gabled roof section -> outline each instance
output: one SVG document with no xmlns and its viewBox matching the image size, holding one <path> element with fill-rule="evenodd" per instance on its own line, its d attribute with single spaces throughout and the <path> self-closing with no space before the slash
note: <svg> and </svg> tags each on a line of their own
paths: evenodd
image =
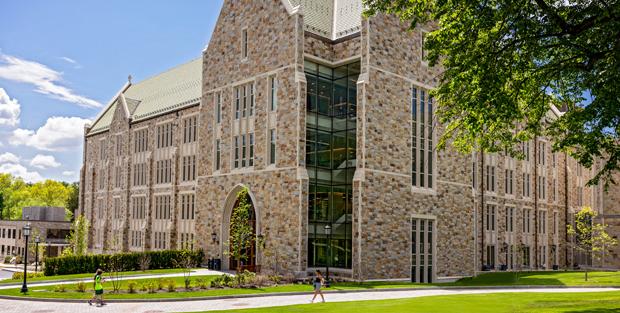
<svg viewBox="0 0 620 313">
<path fill-rule="evenodd" d="M 304 16 L 305 26 L 305 30 L 329 39 L 334 40 L 359 32 L 361 27 L 362 5 L 362 0 L 282 0 L 288 8 L 301 7 Z"/>
<path fill-rule="evenodd" d="M 202 59 L 198 58 L 135 84 L 126 84 L 105 109 L 95 120 L 88 134 L 89 135 L 109 130 L 116 108 L 119 105 L 126 105 L 126 112 L 133 121 L 144 120 L 162 114 L 200 103 L 202 93 L 201 89 L 202 75 Z"/>
</svg>

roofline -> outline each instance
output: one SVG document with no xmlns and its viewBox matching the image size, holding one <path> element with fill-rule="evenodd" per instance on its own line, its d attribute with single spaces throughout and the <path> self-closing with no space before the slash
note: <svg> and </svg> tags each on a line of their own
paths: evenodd
<svg viewBox="0 0 620 313">
<path fill-rule="evenodd" d="M 128 81 L 123 86 L 112 98 L 108 103 L 105 108 L 105 109 L 100 112 L 91 124 L 91 128 L 101 119 L 114 103 L 122 93 L 126 91 L 132 84 Z"/>
</svg>

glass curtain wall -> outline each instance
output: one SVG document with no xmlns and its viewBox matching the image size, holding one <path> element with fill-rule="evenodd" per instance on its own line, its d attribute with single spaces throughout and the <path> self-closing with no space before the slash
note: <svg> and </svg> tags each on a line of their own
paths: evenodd
<svg viewBox="0 0 620 313">
<path fill-rule="evenodd" d="M 306 61 L 305 68 L 308 89 L 307 94 L 307 113 L 306 164 L 309 175 L 309 200 L 308 267 L 319 267 L 330 266 L 351 269 L 352 217 L 352 182 L 356 164 L 356 119 L 357 81 L 360 70 L 359 62 L 332 68 Z M 331 228 L 331 234 L 327 234 L 325 228 L 328 224 Z"/>
</svg>

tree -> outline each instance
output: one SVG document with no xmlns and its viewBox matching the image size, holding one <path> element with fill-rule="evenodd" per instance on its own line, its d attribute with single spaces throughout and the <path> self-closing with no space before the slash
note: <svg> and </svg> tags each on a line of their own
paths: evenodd
<svg viewBox="0 0 620 313">
<path fill-rule="evenodd" d="M 78 215 L 75 219 L 72 225 L 70 233 L 68 237 L 68 241 L 71 249 L 65 249 L 62 254 L 69 255 L 74 255 L 79 256 L 87 254 L 88 244 L 88 235 L 90 224 L 87 218 L 83 215 Z"/>
<path fill-rule="evenodd" d="M 189 290 L 191 287 L 191 280 L 190 278 L 192 270 L 197 264 L 192 252 L 190 249 L 184 248 L 181 252 L 179 256 L 173 261 L 174 266 L 181 269 L 183 273 L 185 290 Z"/>
<path fill-rule="evenodd" d="M 611 237 L 606 231 L 607 225 L 598 223 L 594 220 L 598 214 L 589 207 L 585 207 L 575 215 L 575 225 L 567 225 L 567 231 L 569 235 L 574 236 L 574 240 L 570 243 L 574 249 L 587 255 L 591 255 L 593 259 L 598 260 L 602 259 L 606 250 L 618 244 L 617 240 Z M 588 281 L 588 270 L 585 266 L 585 280 Z"/>
<path fill-rule="evenodd" d="M 250 224 L 250 216 L 252 208 L 247 188 L 243 188 L 237 195 L 238 202 L 237 206 L 233 208 L 231 216 L 230 227 L 230 236 L 228 242 L 225 244 L 230 248 L 226 252 L 231 258 L 237 261 L 237 273 L 241 273 L 241 264 L 248 259 L 247 251 L 252 248 L 252 247 L 255 242 L 253 225 Z"/>
<path fill-rule="evenodd" d="M 564 150 L 586 167 L 603 158 L 604 166 L 589 183 L 594 184 L 602 178 L 607 186 L 620 165 L 620 99 L 617 95 L 620 85 L 620 6 L 617 0 L 586 1 L 582 0 L 484 1 L 408 0 L 364 0 L 369 17 L 381 12 L 395 14 L 414 28 L 418 23 L 427 23 L 432 31 L 426 35 L 424 46 L 430 66 L 440 65 L 443 69 L 438 88 L 432 92 L 438 103 L 437 112 L 440 122 L 447 126 L 437 148 L 442 148 L 450 141 L 460 152 L 481 151 L 493 152 L 507 151 L 514 156 L 519 156 L 518 143 L 530 140 L 538 136 L 549 136 L 554 142 L 554 151 Z M 567 112 L 556 119 L 546 119 L 551 104 L 565 108 Z"/>
<path fill-rule="evenodd" d="M 67 187 L 69 192 L 69 196 L 67 198 L 65 205 L 64 205 L 68 213 L 72 216 L 74 216 L 79 206 L 79 183 L 75 182 L 77 183 L 67 184 L 66 187 Z"/>
</svg>

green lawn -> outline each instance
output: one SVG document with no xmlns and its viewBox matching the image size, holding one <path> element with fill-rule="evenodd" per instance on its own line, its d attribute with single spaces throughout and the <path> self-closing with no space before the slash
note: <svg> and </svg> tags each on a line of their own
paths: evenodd
<svg viewBox="0 0 620 313">
<path fill-rule="evenodd" d="M 92 278 L 94 275 L 94 273 L 87 273 L 83 274 L 60 275 L 54 276 L 47 276 L 32 278 L 27 278 L 28 282 L 41 282 L 61 280 L 68 280 L 84 278 Z M 180 269 L 157 269 L 159 270 L 136 271 L 132 271 L 124 272 L 124 276 L 135 275 L 143 275 L 164 274 L 179 273 L 183 271 Z M 16 280 L 10 279 L 0 281 L 0 286 L 2 285 L 20 283 L 22 282 L 22 279 Z M 104 276 L 107 277 L 110 273 L 104 273 Z"/>
<path fill-rule="evenodd" d="M 362 312 L 366 313 L 383 312 L 397 313 L 428 312 L 462 313 L 467 312 L 487 313 L 540 312 L 550 313 L 557 312 L 584 313 L 588 312 L 599 313 L 620 313 L 620 292 L 586 293 L 511 293 L 445 296 L 436 296 L 416 298 L 392 300 L 322 303 L 255 309 L 216 311 L 210 312 L 243 313 L 295 313 Z M 326 298 L 329 302 L 329 294 Z"/>
<path fill-rule="evenodd" d="M 589 274 L 589 282 L 584 282 L 583 272 L 533 272 L 516 274 L 503 272 L 501 273 L 486 273 L 475 278 L 466 278 L 453 283 L 433 284 L 416 284 L 405 282 L 369 282 L 359 283 L 351 282 L 334 284 L 326 290 L 352 290 L 375 289 L 411 288 L 446 287 L 487 286 L 539 285 L 570 286 L 620 286 L 620 272 L 593 272 Z M 291 292 L 310 292 L 312 288 L 308 285 L 292 284 L 250 289 L 214 289 L 185 291 L 180 288 L 184 286 L 182 277 L 169 278 L 174 280 L 179 290 L 178 292 L 161 291 L 151 294 L 141 291 L 135 294 L 131 294 L 124 292 L 117 294 L 110 293 L 113 285 L 109 281 L 105 283 L 106 299 L 141 299 L 205 297 L 231 295 Z M 54 292 L 55 286 L 31 286 L 27 297 L 85 299 L 89 298 L 92 291 L 92 284 L 88 283 L 86 293 L 76 292 L 76 284 L 66 284 L 66 292 Z M 0 290 L 0 295 L 24 296 L 19 292 L 19 288 Z M 191 276 L 193 288 L 197 277 L 211 281 L 215 276 Z M 138 284 L 138 288 L 144 283 L 150 281 L 156 281 L 156 279 L 134 279 Z M 128 281 L 122 281 L 121 290 L 126 290 Z"/>
</svg>

